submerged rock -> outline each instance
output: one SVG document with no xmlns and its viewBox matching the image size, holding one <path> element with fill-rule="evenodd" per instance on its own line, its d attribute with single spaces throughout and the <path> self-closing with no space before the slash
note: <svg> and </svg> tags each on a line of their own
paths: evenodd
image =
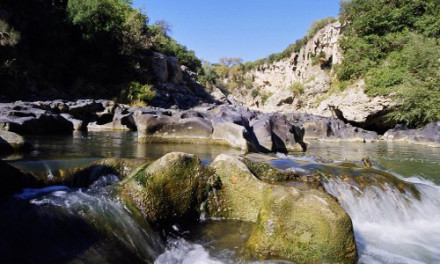
<svg viewBox="0 0 440 264">
<path fill-rule="evenodd" d="M 300 179 L 303 175 L 299 173 L 292 171 L 279 170 L 264 162 L 256 162 L 249 159 L 243 159 L 243 161 L 251 172 L 259 179 L 265 182 L 273 183 L 280 182 L 291 181 Z"/>
<path fill-rule="evenodd" d="M 89 186 L 103 176 L 111 174 L 117 175 L 120 180 L 127 178 L 132 172 L 140 166 L 151 162 L 141 159 L 132 159 L 110 158 L 95 161 L 86 166 L 52 171 L 49 178 L 45 173 L 32 174 L 42 184 L 46 186 L 53 185 L 64 185 L 77 188 L 82 187 L 87 187 Z"/>
<path fill-rule="evenodd" d="M 193 155 L 179 152 L 172 152 L 157 160 L 148 166 L 141 166 L 127 179 L 123 182 L 120 191 L 122 197 L 126 202 L 135 206 L 149 222 L 159 225 L 189 220 L 197 218 L 200 212 L 200 206 L 206 193 L 207 183 L 210 173 L 209 169 L 202 166 L 200 160 Z"/>
</svg>

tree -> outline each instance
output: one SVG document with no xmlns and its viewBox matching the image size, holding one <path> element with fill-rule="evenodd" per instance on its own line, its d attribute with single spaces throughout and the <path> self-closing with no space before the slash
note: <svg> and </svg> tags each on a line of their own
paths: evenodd
<svg viewBox="0 0 440 264">
<path fill-rule="evenodd" d="M 154 26 L 159 27 L 163 35 L 168 36 L 169 36 L 172 31 L 172 26 L 168 21 L 161 19 L 162 20 L 157 20 L 154 24 Z"/>
</svg>

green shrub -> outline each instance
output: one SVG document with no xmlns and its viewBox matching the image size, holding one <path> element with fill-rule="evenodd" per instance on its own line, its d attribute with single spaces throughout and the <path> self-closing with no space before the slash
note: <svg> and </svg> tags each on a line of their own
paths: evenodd
<svg viewBox="0 0 440 264">
<path fill-rule="evenodd" d="M 177 41 L 166 35 L 164 33 L 162 26 L 151 26 L 151 38 L 152 44 L 154 49 L 169 56 L 173 56 L 176 57 L 179 63 L 186 66 L 194 72 L 199 73 L 202 71 L 202 62 L 198 59 L 193 51 L 188 49 L 187 47 L 180 44 Z"/>
<path fill-rule="evenodd" d="M 259 89 L 254 89 L 251 91 L 251 96 L 254 98 L 256 98 L 258 95 L 259 97 L 260 91 Z"/>
<path fill-rule="evenodd" d="M 252 89 L 253 87 L 253 78 L 251 77 L 247 77 L 245 78 L 243 83 L 247 90 L 248 89 Z"/>
<path fill-rule="evenodd" d="M 311 39 L 318 31 L 322 29 L 329 24 L 330 24 L 336 21 L 336 18 L 332 17 L 328 17 L 314 21 L 310 27 L 309 27 L 307 35 L 307 39 Z"/>
<path fill-rule="evenodd" d="M 202 69 L 198 76 L 198 81 L 204 86 L 209 89 L 213 88 L 216 84 L 217 86 L 219 82 L 218 80 L 219 76 L 218 76 L 216 71 L 215 70 L 209 62 L 203 62 Z"/>
<path fill-rule="evenodd" d="M 270 92 L 265 94 L 261 97 L 262 101 L 263 106 L 266 102 L 273 94 L 274 93 Z"/>
<path fill-rule="evenodd" d="M 121 92 L 121 96 L 124 101 L 131 103 L 137 103 L 141 102 L 148 103 L 152 101 L 155 97 L 157 93 L 153 90 L 153 86 L 148 84 L 142 84 L 138 82 L 132 82 Z"/>
<path fill-rule="evenodd" d="M 305 92 L 305 88 L 304 85 L 299 82 L 296 82 L 292 84 L 289 88 L 290 91 L 295 95 L 303 94 Z"/>
<path fill-rule="evenodd" d="M 322 63 L 322 62 L 325 58 L 326 56 L 325 52 L 323 52 L 321 51 L 318 55 L 314 54 L 312 54 L 311 58 L 313 66 L 314 65 L 316 65 Z"/>
<path fill-rule="evenodd" d="M 440 100 L 440 35 L 440 2 L 436 0 L 416 1 L 396 0 L 390 1 L 368 0 L 353 0 L 341 2 L 341 21 L 346 24 L 344 37 L 340 42 L 343 59 L 342 63 L 335 68 L 340 81 L 351 81 L 361 78 L 365 78 L 366 84 L 366 93 L 371 96 L 381 95 L 393 98 L 399 104 L 389 116 L 392 120 L 414 126 L 418 126 L 440 119 L 440 110 L 438 104 Z"/>
</svg>

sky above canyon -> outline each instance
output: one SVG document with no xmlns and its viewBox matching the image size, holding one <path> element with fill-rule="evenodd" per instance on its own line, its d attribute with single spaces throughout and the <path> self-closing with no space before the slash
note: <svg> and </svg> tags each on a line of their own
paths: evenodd
<svg viewBox="0 0 440 264">
<path fill-rule="evenodd" d="M 172 28 L 170 35 L 180 43 L 195 51 L 196 55 L 200 58 L 212 62 L 217 62 L 220 57 L 240 57 L 247 61 L 251 61 L 265 57 L 270 54 L 280 52 L 297 39 L 302 38 L 313 21 L 330 16 L 337 17 L 339 10 L 339 0 L 250 0 L 221 0 L 217 1 L 211 0 L 133 0 L 133 6 L 142 10 L 148 15 L 151 25 L 157 20 L 166 20 L 171 24 Z"/>
</svg>

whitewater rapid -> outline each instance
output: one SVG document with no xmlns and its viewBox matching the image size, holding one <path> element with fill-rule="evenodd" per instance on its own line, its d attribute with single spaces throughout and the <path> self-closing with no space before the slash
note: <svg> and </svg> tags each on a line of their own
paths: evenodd
<svg viewBox="0 0 440 264">
<path fill-rule="evenodd" d="M 362 190 L 338 178 L 333 178 L 323 185 L 327 192 L 336 197 L 341 205 L 350 216 L 352 220 L 361 263 L 371 264 L 376 263 L 410 264 L 423 263 L 440 263 L 440 187 L 429 181 L 417 178 L 406 178 L 405 180 L 414 183 L 421 196 L 417 198 L 410 190 L 404 193 L 387 184 L 384 188 L 376 186 L 369 186 Z"/>
</svg>

